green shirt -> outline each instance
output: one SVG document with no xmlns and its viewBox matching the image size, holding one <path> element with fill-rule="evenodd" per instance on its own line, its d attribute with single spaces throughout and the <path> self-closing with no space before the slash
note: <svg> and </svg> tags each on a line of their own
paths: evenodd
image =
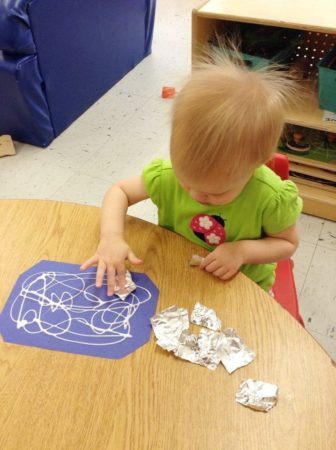
<svg viewBox="0 0 336 450">
<path fill-rule="evenodd" d="M 237 197 L 229 203 L 224 205 L 203 205 L 192 199 L 188 193 L 182 189 L 169 162 L 160 159 L 156 159 L 146 166 L 143 172 L 143 179 L 148 193 L 151 199 L 158 207 L 158 216 L 160 225 L 183 236 L 210 251 L 223 241 L 229 242 L 250 239 L 259 239 L 269 234 L 276 234 L 288 228 L 295 223 L 302 209 L 302 201 L 298 195 L 298 191 L 294 183 L 288 180 L 282 181 L 272 170 L 265 166 L 256 169 L 251 178 Z M 268 291 L 274 283 L 276 263 L 271 264 L 243 265 L 240 270 L 264 289 Z"/>
</svg>

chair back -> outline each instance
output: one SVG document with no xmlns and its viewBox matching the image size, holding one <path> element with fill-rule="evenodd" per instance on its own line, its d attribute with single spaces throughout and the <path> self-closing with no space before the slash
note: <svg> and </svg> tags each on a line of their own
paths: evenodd
<svg viewBox="0 0 336 450">
<path fill-rule="evenodd" d="M 283 180 L 287 180 L 289 177 L 289 163 L 288 158 L 285 154 L 276 153 L 272 159 L 266 165 L 276 173 Z"/>
</svg>

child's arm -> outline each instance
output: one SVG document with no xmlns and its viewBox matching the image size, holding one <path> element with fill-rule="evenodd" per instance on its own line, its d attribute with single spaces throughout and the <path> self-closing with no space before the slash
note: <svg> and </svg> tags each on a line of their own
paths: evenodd
<svg viewBox="0 0 336 450">
<path fill-rule="evenodd" d="M 96 286 L 101 288 L 105 272 L 107 272 L 108 284 L 108 295 L 113 295 L 115 284 L 115 275 L 117 275 L 121 288 L 125 285 L 125 260 L 127 259 L 134 264 L 139 264 L 143 261 L 136 257 L 124 239 L 124 223 L 127 210 L 129 206 L 143 200 L 149 198 L 142 179 L 139 175 L 129 179 L 120 181 L 111 187 L 106 193 L 102 204 L 100 242 L 94 255 L 82 264 L 81 270 L 84 270 L 93 265 L 97 264 Z"/>
<path fill-rule="evenodd" d="M 201 264 L 201 268 L 224 280 L 228 279 L 235 275 L 243 264 L 261 264 L 274 262 L 288 258 L 293 254 L 298 246 L 299 240 L 295 224 L 287 229 L 277 234 L 266 236 L 265 238 L 254 240 L 245 240 L 220 244 L 215 250 L 208 254 Z"/>
</svg>

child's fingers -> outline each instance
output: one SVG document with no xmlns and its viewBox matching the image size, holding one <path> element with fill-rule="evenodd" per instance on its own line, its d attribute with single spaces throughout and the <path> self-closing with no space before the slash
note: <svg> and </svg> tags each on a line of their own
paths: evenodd
<svg viewBox="0 0 336 450">
<path fill-rule="evenodd" d="M 113 267 L 109 267 L 108 265 L 107 270 L 107 280 L 108 284 L 107 293 L 108 296 L 112 296 L 114 294 L 115 284 L 115 268 Z"/>
<path fill-rule="evenodd" d="M 212 272 L 213 275 L 219 278 L 221 278 L 226 275 L 226 274 L 228 271 L 229 270 L 225 267 L 220 267 L 220 268 Z"/>
<path fill-rule="evenodd" d="M 228 280 L 234 276 L 237 272 L 236 270 L 231 270 L 227 271 L 224 275 L 219 278 L 223 280 Z"/>
<path fill-rule="evenodd" d="M 220 265 L 218 261 L 216 259 L 205 266 L 205 270 L 208 272 L 212 273 L 219 269 L 220 267 Z"/>
<path fill-rule="evenodd" d="M 209 253 L 206 257 L 205 256 L 199 266 L 202 269 L 206 268 L 209 264 L 215 260 L 215 255 L 214 257 L 213 253 Z"/>
<path fill-rule="evenodd" d="M 103 283 L 104 276 L 106 269 L 106 265 L 103 261 L 99 261 L 98 263 L 96 277 L 96 287 L 101 287 Z"/>
<path fill-rule="evenodd" d="M 126 276 L 125 278 L 126 272 L 125 267 L 124 265 L 120 265 L 117 267 L 118 283 L 120 290 L 121 293 L 126 293 L 125 284 L 126 286 Z"/>
<path fill-rule="evenodd" d="M 206 258 L 204 258 L 202 262 L 199 264 L 199 268 L 202 269 L 204 269 L 206 266 L 207 265 Z"/>
<path fill-rule="evenodd" d="M 135 264 L 141 264 L 143 261 L 136 256 L 132 251 L 133 250 L 129 250 L 128 255 L 128 261 L 129 259 L 130 263 Z"/>
<path fill-rule="evenodd" d="M 97 256 L 93 256 L 86 261 L 80 266 L 80 270 L 85 270 L 93 265 L 97 264 L 98 260 L 98 258 Z"/>
</svg>

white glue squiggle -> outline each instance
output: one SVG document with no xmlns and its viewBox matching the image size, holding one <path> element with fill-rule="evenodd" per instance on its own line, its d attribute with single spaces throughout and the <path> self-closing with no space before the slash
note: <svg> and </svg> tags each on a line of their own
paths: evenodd
<svg viewBox="0 0 336 450">
<path fill-rule="evenodd" d="M 140 286 L 124 300 L 120 300 L 116 295 L 107 300 L 102 300 L 96 295 L 95 280 L 95 273 L 89 273 L 39 272 L 28 277 L 23 282 L 20 292 L 14 300 L 10 312 L 10 317 L 15 322 L 18 329 L 22 329 L 31 334 L 41 333 L 65 341 L 81 344 L 97 346 L 117 344 L 128 338 L 132 338 L 130 320 L 141 305 L 149 301 L 152 297 L 149 290 Z M 102 289 L 107 290 L 105 279 Z"/>
</svg>

